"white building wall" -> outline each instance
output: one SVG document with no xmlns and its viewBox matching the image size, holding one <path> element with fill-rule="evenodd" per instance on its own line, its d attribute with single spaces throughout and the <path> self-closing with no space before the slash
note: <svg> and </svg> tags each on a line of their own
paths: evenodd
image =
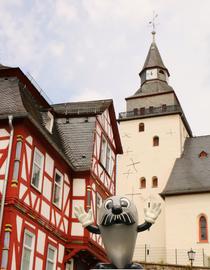
<svg viewBox="0 0 210 270">
<path fill-rule="evenodd" d="M 165 208 L 166 224 L 165 228 L 166 236 L 166 248 L 168 251 L 167 261 L 170 263 L 173 263 L 173 259 L 170 253 L 170 250 L 175 249 L 179 250 L 178 257 L 178 263 L 183 264 L 188 263 L 187 251 L 191 249 L 191 248 L 196 251 L 195 261 L 194 264 L 201 265 L 203 264 L 203 253 L 205 261 L 210 254 L 210 246 L 209 242 L 205 243 L 199 242 L 199 229 L 198 222 L 200 214 L 205 214 L 207 219 L 208 227 L 208 237 L 210 232 L 209 228 L 210 210 L 209 198 L 209 194 L 199 193 L 201 194 L 187 195 L 165 197 L 165 203 L 166 207 Z"/>
<path fill-rule="evenodd" d="M 124 153 L 124 154 L 118 157 L 118 167 L 117 190 L 117 194 L 124 195 L 134 200 L 139 212 L 139 223 L 144 223 L 144 217 L 143 208 L 153 201 L 162 203 L 162 211 L 155 225 L 151 227 L 149 231 L 139 233 L 137 241 L 134 259 L 138 260 L 144 256 L 144 246 L 147 245 L 147 248 L 151 250 L 155 247 L 160 251 L 152 255 L 150 251 L 149 261 L 160 261 L 165 260 L 165 252 L 160 252 L 165 246 L 165 204 L 159 194 L 164 188 L 173 167 L 176 158 L 180 157 L 184 142 L 187 133 L 179 115 L 170 115 L 166 116 L 141 119 L 137 119 L 126 121 L 122 121 L 119 126 Z M 140 186 L 140 177 L 146 177 L 146 188 L 141 190 Z M 158 177 L 158 188 L 152 188 L 152 177 L 154 176 Z M 153 147 L 153 136 L 159 136 L 159 146 Z M 145 127 L 145 132 L 139 132 L 139 123 L 144 123 Z"/>
</svg>

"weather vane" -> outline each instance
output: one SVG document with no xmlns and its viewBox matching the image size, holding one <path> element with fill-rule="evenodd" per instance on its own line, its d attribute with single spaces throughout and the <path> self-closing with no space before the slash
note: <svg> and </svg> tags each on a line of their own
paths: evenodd
<svg viewBox="0 0 210 270">
<path fill-rule="evenodd" d="M 152 27 L 152 32 L 151 32 L 153 36 L 153 42 L 155 42 L 156 27 L 157 24 L 155 24 L 155 21 L 158 16 L 157 12 L 156 14 L 155 11 L 153 11 L 153 16 L 152 21 L 149 21 L 149 23 Z"/>
</svg>

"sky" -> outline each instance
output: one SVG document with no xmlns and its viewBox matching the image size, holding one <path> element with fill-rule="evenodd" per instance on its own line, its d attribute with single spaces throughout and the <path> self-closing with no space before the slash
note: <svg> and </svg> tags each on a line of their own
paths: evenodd
<svg viewBox="0 0 210 270">
<path fill-rule="evenodd" d="M 169 82 L 176 92 L 194 135 L 197 136 L 210 134 L 210 0 L 199 0 L 121 0 L 0 0 L 0 63 L 10 66 L 19 66 L 25 74 L 30 73 L 54 104 L 59 103 L 86 100 L 106 99 L 113 98 L 117 117 L 119 112 L 125 111 L 125 98 L 134 94 L 140 86 L 139 72 L 142 68 L 152 40 L 151 29 L 149 22 L 152 18 L 154 10 L 158 15 L 156 22 L 156 42 L 164 63 L 171 75 Z"/>
</svg>

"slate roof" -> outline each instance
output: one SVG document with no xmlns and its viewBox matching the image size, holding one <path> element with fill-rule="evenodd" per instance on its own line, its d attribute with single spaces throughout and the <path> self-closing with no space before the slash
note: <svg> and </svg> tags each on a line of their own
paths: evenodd
<svg viewBox="0 0 210 270">
<path fill-rule="evenodd" d="M 108 108 L 114 116 L 113 101 L 111 100 L 105 100 L 82 102 L 75 102 L 50 105 L 46 102 L 40 102 L 39 95 L 36 89 L 29 90 L 27 85 L 22 83 L 17 77 L 12 77 L 5 75 L 5 68 L 3 73 L 0 72 L 0 119 L 6 119 L 10 113 L 14 118 L 18 117 L 27 117 L 38 129 L 42 134 L 70 166 L 74 171 L 85 171 L 90 169 L 92 158 L 96 116 L 102 113 Z M 55 121 L 51 134 L 45 127 L 46 117 L 46 113 L 49 109 L 54 116 Z M 122 152 L 116 120 L 115 118 L 111 119 L 117 140 L 117 151 Z M 16 72 L 21 72 L 18 68 Z"/>
<path fill-rule="evenodd" d="M 169 75 L 169 73 L 163 62 L 157 46 L 155 42 L 152 42 L 143 67 L 140 73 L 141 74 L 145 69 L 155 67 L 159 67 L 166 70 L 168 73 Z"/>
<path fill-rule="evenodd" d="M 181 194 L 185 194 L 205 192 L 210 192 L 210 135 L 208 136 L 204 136 L 189 138 L 187 138 L 184 147 L 184 151 L 182 157 L 176 160 L 170 176 L 165 188 L 161 194 L 163 197 Z M 209 155 L 206 157 L 200 159 L 199 155 L 203 150 Z"/>
<path fill-rule="evenodd" d="M 156 80 L 152 80 L 154 81 L 146 81 L 137 91 L 134 95 L 135 96 L 140 96 L 152 94 L 166 92 L 174 91 L 172 87 L 168 85 L 168 83 L 164 81 Z"/>
</svg>

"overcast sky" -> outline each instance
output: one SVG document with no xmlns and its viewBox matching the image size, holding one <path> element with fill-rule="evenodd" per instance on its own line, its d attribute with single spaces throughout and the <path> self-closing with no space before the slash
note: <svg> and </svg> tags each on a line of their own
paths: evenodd
<svg viewBox="0 0 210 270">
<path fill-rule="evenodd" d="M 114 102 L 117 114 L 125 109 L 125 102 L 124 98 L 135 93 L 140 84 L 139 73 L 144 63 L 152 39 L 149 24 L 154 10 L 158 13 L 156 42 L 163 60 L 171 75 L 169 83 L 174 89 L 181 103 L 194 135 L 203 135 L 210 134 L 210 0 L 199 1 L 187 0 L 62 0 L 0 0 L 0 62 L 5 65 L 18 66 L 26 73 L 30 73 L 54 103 L 73 101 L 112 98 Z"/>
</svg>

